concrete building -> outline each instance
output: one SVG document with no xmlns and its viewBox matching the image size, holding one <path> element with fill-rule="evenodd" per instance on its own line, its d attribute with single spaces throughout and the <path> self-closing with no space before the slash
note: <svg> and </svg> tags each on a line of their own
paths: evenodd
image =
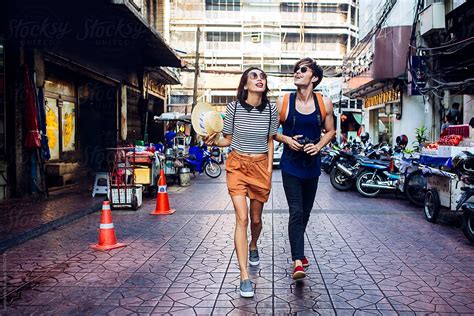
<svg viewBox="0 0 474 316">
<path fill-rule="evenodd" d="M 347 96 L 363 100 L 363 130 L 368 132 L 373 143 L 386 142 L 394 144 L 397 136 L 403 134 L 407 135 L 410 145 L 415 140 L 416 128 L 423 126 L 431 126 L 431 116 L 426 115 L 427 107 L 422 96 L 416 91 L 411 89 L 407 82 L 407 69 L 410 40 L 416 7 L 412 0 L 386 1 L 360 0 L 360 42 L 346 58 L 345 75 L 347 82 Z"/>
<path fill-rule="evenodd" d="M 407 0 L 382 2 L 370 0 L 360 0 L 360 42 L 347 57 L 347 63 L 344 67 L 348 85 L 348 96 L 358 98 L 364 101 L 364 126 L 371 136 L 374 143 L 384 139 L 393 143 L 396 137 L 402 133 L 407 135 L 410 143 L 415 140 L 415 128 L 426 126 L 428 139 L 434 142 L 439 138 L 443 117 L 454 103 L 460 103 L 463 123 L 468 123 L 474 114 L 473 93 L 474 95 L 473 66 L 470 52 L 474 44 L 472 39 L 474 3 L 470 1 L 458 0 L 434 1 L 415 1 Z"/>
<path fill-rule="evenodd" d="M 434 1 L 426 1 L 420 9 L 418 20 L 417 40 L 414 44 L 414 54 L 420 56 L 412 68 L 413 78 L 413 83 L 424 96 L 429 104 L 427 113 L 433 118 L 430 128 L 435 139 L 439 138 L 440 128 L 444 117 L 456 102 L 460 105 L 461 116 L 458 123 L 468 123 L 474 115 L 474 64 L 472 58 L 472 53 L 474 46 L 474 1 L 456 0 Z"/>
<path fill-rule="evenodd" d="M 270 0 L 245 1 L 235 0 L 171 0 L 165 5 L 170 7 L 169 26 L 171 45 L 182 52 L 182 56 L 188 63 L 188 72 L 182 71 L 181 86 L 172 87 L 169 105 L 175 110 L 184 111 L 184 106 L 188 104 L 188 112 L 192 102 L 197 28 L 200 27 L 199 46 L 199 60 L 200 74 L 198 82 L 198 96 L 211 102 L 222 109 L 224 105 L 235 98 L 238 81 L 243 70 L 251 66 L 260 67 L 269 74 L 269 85 L 273 99 L 287 91 L 294 90 L 292 74 L 294 62 L 303 57 L 314 57 L 325 70 L 326 77 L 319 88 L 326 94 L 330 95 L 330 87 L 335 79 L 330 77 L 340 76 L 343 56 L 356 44 L 358 36 L 358 11 L 357 0 L 319 1 L 292 1 Z M 338 93 L 334 93 L 335 98 L 339 99 Z"/>
<path fill-rule="evenodd" d="M 62 186 L 84 175 L 92 182 L 94 177 L 93 172 L 107 171 L 107 159 L 106 148 L 133 143 L 137 140 L 147 139 L 156 141 L 163 138 L 164 129 L 148 123 L 146 118 L 161 114 L 166 108 L 166 85 L 179 83 L 177 76 L 169 67 L 181 67 L 181 62 L 157 31 L 164 23 L 156 1 L 85 0 L 80 2 L 67 2 L 56 0 L 22 0 L 3 4 L 0 13 L 0 199 L 16 196 L 23 196 L 32 192 L 46 192 L 53 187 Z M 30 124 L 29 117 L 35 117 L 40 126 Z"/>
</svg>

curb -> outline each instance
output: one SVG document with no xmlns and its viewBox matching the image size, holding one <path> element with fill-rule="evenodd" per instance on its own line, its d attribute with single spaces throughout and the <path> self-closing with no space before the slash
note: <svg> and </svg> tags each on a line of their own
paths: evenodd
<svg viewBox="0 0 474 316">
<path fill-rule="evenodd" d="M 35 238 L 44 234 L 59 227 L 70 223 L 85 216 L 93 213 L 99 211 L 102 204 L 102 200 L 101 202 L 94 206 L 85 208 L 73 213 L 31 229 L 21 233 L 16 234 L 5 240 L 0 242 L 0 254 L 13 247 L 21 244 L 31 239 Z"/>
</svg>

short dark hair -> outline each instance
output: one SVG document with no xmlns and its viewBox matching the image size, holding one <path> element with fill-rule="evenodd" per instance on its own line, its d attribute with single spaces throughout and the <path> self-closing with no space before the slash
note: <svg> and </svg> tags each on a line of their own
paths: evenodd
<svg viewBox="0 0 474 316">
<path fill-rule="evenodd" d="M 455 102 L 452 104 L 452 108 L 455 109 L 459 109 L 460 105 L 459 103 Z"/>
<path fill-rule="evenodd" d="M 265 72 L 259 68 L 255 67 L 251 67 L 244 71 L 241 77 L 237 91 L 237 98 L 240 103 L 244 103 L 248 96 L 248 91 L 243 87 L 247 84 L 248 78 L 248 73 L 253 70 L 258 70 L 265 74 Z M 265 89 L 263 93 L 262 94 L 262 104 L 268 104 L 269 102 L 267 94 L 270 91 L 268 87 L 268 81 L 266 81 L 265 85 Z"/>
<path fill-rule="evenodd" d="M 311 69 L 313 73 L 318 79 L 317 81 L 313 83 L 313 89 L 315 89 L 323 79 L 323 69 L 318 65 L 316 61 L 311 58 L 307 57 L 306 58 L 300 59 L 294 66 L 293 72 L 297 72 L 296 71 L 300 66 L 304 64 L 305 65 L 307 64 L 310 69 Z"/>
</svg>

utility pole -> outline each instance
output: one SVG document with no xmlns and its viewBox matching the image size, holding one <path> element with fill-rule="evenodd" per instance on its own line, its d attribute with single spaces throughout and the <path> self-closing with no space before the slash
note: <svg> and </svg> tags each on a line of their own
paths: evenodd
<svg viewBox="0 0 474 316">
<path fill-rule="evenodd" d="M 199 70 L 199 58 L 200 60 L 199 53 L 200 40 L 201 34 L 200 27 L 198 24 L 196 32 L 196 47 L 194 71 L 194 78 L 193 99 L 191 113 L 193 110 L 197 103 L 198 84 Z M 193 128 L 190 132 L 191 134 L 191 142 L 193 145 L 196 139 L 196 134 Z M 187 104 L 185 110 L 185 115 L 187 115 Z"/>
<path fill-rule="evenodd" d="M 197 26 L 196 37 L 196 49 L 194 71 L 194 78 L 193 99 L 191 112 L 193 110 L 197 103 L 197 97 L 199 70 L 199 58 L 200 60 L 199 53 L 200 39 L 201 35 L 200 26 Z M 187 107 L 186 105 L 185 114 L 187 114 Z"/>
</svg>

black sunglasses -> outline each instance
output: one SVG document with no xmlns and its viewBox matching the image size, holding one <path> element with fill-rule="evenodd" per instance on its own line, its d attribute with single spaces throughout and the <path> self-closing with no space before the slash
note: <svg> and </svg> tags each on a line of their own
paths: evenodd
<svg viewBox="0 0 474 316">
<path fill-rule="evenodd" d="M 249 72 L 248 77 L 253 80 L 258 78 L 258 77 L 262 80 L 266 80 L 267 76 L 265 73 L 261 72 L 260 73 L 254 72 Z"/>
<path fill-rule="evenodd" d="M 295 75 L 299 70 L 301 73 L 305 73 L 309 68 L 306 66 L 301 66 L 303 67 L 295 68 L 294 71 Z"/>
</svg>

